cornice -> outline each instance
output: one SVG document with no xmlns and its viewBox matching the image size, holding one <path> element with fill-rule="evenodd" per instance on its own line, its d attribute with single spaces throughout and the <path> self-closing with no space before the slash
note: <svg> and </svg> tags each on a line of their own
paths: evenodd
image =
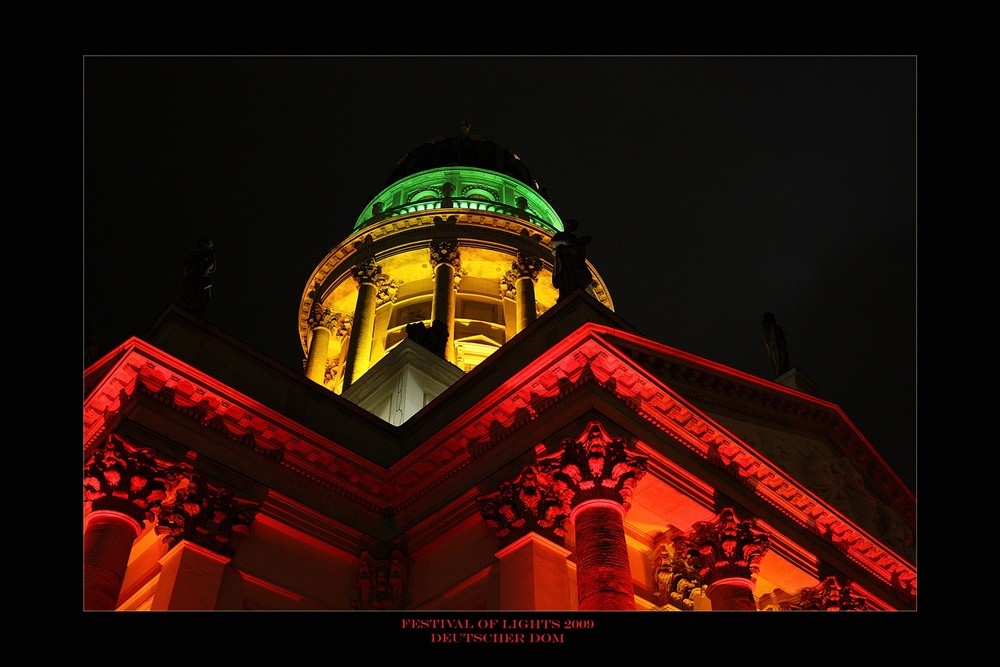
<svg viewBox="0 0 1000 667">
<path fill-rule="evenodd" d="M 867 471 L 880 495 L 890 501 L 895 509 L 910 526 L 915 525 L 915 499 L 912 494 L 837 405 L 781 385 L 763 380 L 634 336 L 609 330 L 609 338 L 621 351 L 665 381 L 680 395 L 700 405 L 718 407 L 730 412 L 816 433 L 824 433 L 833 437 L 826 441 L 834 445 L 861 470 Z"/>
<path fill-rule="evenodd" d="M 253 447 L 269 464 L 282 466 L 312 484 L 335 486 L 388 516 L 413 503 L 558 404 L 571 400 L 587 386 L 602 392 L 710 466 L 720 469 L 803 529 L 828 539 L 851 559 L 883 582 L 915 595 L 915 569 L 753 449 L 713 421 L 609 340 L 618 331 L 591 324 L 582 326 L 510 376 L 496 375 L 498 385 L 426 440 L 403 447 L 410 452 L 390 468 L 379 466 L 348 448 L 301 427 L 148 345 L 129 350 L 89 397 L 84 406 L 85 443 L 92 442 L 114 419 L 137 389 L 158 395 L 164 404 L 200 424 Z"/>
</svg>

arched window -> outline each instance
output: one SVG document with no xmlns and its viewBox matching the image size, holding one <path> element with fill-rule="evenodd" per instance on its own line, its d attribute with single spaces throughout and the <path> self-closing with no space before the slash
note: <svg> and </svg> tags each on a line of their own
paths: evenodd
<svg viewBox="0 0 1000 667">
<path fill-rule="evenodd" d="M 427 190 L 421 190 L 410 197 L 409 202 L 411 203 L 423 201 L 436 200 L 441 198 L 440 194 L 433 190 L 425 189 Z"/>
<path fill-rule="evenodd" d="M 465 194 L 465 198 L 476 200 L 494 202 L 495 198 L 493 194 L 486 190 L 481 188 L 470 188 Z"/>
</svg>

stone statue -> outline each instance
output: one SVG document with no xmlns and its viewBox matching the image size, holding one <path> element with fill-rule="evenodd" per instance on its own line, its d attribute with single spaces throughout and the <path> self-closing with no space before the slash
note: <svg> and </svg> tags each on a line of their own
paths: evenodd
<svg viewBox="0 0 1000 667">
<path fill-rule="evenodd" d="M 788 357 L 785 335 L 781 326 L 777 324 L 773 313 L 767 312 L 763 317 L 761 326 L 766 350 L 773 375 L 776 378 L 791 369 Z"/>
<path fill-rule="evenodd" d="M 577 289 L 586 289 L 593 281 L 593 277 L 586 263 L 586 247 L 591 241 L 590 236 L 578 237 L 574 233 L 578 227 L 578 221 L 574 219 L 564 221 L 564 230 L 553 235 L 551 242 L 554 249 L 554 263 L 552 283 L 559 291 L 557 302 L 568 296 Z"/>
<path fill-rule="evenodd" d="M 445 358 L 446 348 L 449 336 L 446 324 L 440 320 L 435 319 L 429 328 L 419 321 L 407 324 L 405 329 L 407 337 L 433 353 L 438 357 Z"/>
<path fill-rule="evenodd" d="M 198 248 L 186 257 L 183 267 L 184 281 L 183 279 L 185 305 L 194 313 L 201 317 L 205 316 L 207 306 L 211 299 L 211 290 L 213 283 L 216 264 L 214 249 L 214 243 L 210 238 L 203 237 L 198 240 Z"/>
</svg>

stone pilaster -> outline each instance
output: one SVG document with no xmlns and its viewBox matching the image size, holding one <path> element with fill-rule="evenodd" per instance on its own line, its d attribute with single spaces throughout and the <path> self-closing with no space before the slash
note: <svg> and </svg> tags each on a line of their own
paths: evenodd
<svg viewBox="0 0 1000 667">
<path fill-rule="evenodd" d="M 102 447 L 91 456 L 84 468 L 84 506 L 91 511 L 86 517 L 84 531 L 84 608 L 88 610 L 112 610 L 116 607 L 133 542 L 141 533 L 146 523 L 155 520 L 155 513 L 189 469 L 186 465 L 167 462 L 156 458 L 152 450 L 133 447 L 117 436 L 110 435 Z"/>
<path fill-rule="evenodd" d="M 760 561 L 769 548 L 769 535 L 755 529 L 753 521 L 739 520 L 732 508 L 725 508 L 713 519 L 696 523 L 689 531 L 673 539 L 675 552 L 696 574 L 701 584 L 707 586 L 706 594 L 711 601 L 713 610 L 757 610 L 757 605 L 753 594 Z"/>
<path fill-rule="evenodd" d="M 499 600 L 501 610 L 567 610 L 572 602 L 570 574 L 566 559 L 572 554 L 566 548 L 534 532 L 529 532 L 520 538 L 508 544 L 496 552 L 500 582 Z"/>
<path fill-rule="evenodd" d="M 154 611 L 216 611 L 226 567 L 230 561 L 229 557 L 221 554 L 216 550 L 204 547 L 186 540 L 182 540 L 160 558 L 160 569 L 156 590 L 149 608 Z"/>
</svg>

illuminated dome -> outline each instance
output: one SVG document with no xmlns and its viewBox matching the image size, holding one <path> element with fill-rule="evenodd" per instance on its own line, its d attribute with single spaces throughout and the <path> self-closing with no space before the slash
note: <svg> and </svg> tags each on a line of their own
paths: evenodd
<svg viewBox="0 0 1000 667">
<path fill-rule="evenodd" d="M 554 236 L 566 230 L 562 221 L 517 155 L 496 143 L 470 134 L 466 124 L 458 136 L 435 139 L 413 150 L 399 161 L 382 190 L 359 212 L 350 235 L 333 248 L 314 269 L 302 293 L 297 324 L 304 353 L 306 376 L 341 395 L 410 335 L 413 328 L 444 327 L 445 340 L 442 361 L 460 372 L 469 372 L 556 303 L 560 295 L 552 282 Z M 588 263 L 594 281 L 586 291 L 612 311 L 614 306 L 598 270 Z"/>
<path fill-rule="evenodd" d="M 485 169 L 507 175 L 514 178 L 538 191 L 540 188 L 527 168 L 516 154 L 492 141 L 471 133 L 469 124 L 465 123 L 462 127 L 460 134 L 450 137 L 437 137 L 416 148 L 401 159 L 386 182 L 385 187 L 414 174 L 438 167 L 461 166 Z"/>
</svg>

